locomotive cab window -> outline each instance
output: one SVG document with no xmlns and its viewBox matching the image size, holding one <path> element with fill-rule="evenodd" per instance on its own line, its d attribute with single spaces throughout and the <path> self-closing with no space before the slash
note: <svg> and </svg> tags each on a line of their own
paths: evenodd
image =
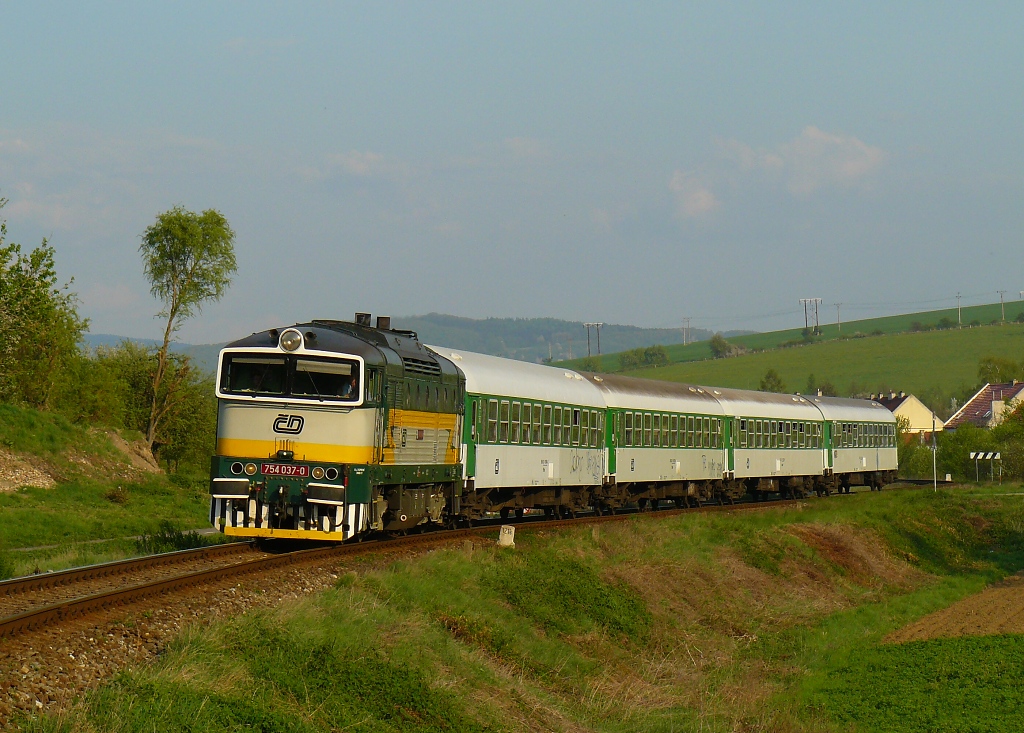
<svg viewBox="0 0 1024 733">
<path fill-rule="evenodd" d="M 359 363 L 353 360 L 235 354 L 229 353 L 224 356 L 221 371 L 220 392 L 227 394 L 254 397 L 290 397 L 305 400 L 356 402 L 360 400 L 362 387 Z"/>
</svg>

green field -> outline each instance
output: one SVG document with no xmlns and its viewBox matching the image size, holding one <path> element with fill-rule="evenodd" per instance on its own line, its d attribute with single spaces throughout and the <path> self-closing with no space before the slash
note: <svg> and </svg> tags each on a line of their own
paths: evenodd
<svg viewBox="0 0 1024 733">
<path fill-rule="evenodd" d="M 1024 567 L 1024 507 L 1017 487 L 855 493 L 752 514 L 652 515 L 606 525 L 517 532 L 515 550 L 496 549 L 492 537 L 468 549 L 459 543 L 411 558 L 356 558 L 339 567 L 336 586 L 308 599 L 187 629 L 154 664 L 134 668 L 87 695 L 68 715 L 23 723 L 28 730 L 43 731 L 359 731 L 591 731 L 857 733 L 948 731 L 1020 731 L 1021 642 L 1019 636 L 893 646 L 880 644 L 886 634 Z"/>
<path fill-rule="evenodd" d="M 967 329 L 906 333 L 831 341 L 724 358 L 682 363 L 630 372 L 633 376 L 755 390 L 768 369 L 776 369 L 789 391 L 804 392 L 812 373 L 819 384 L 827 380 L 836 386 L 840 395 L 894 390 L 923 395 L 961 396 L 972 393 L 978 383 L 978 361 L 985 356 L 1003 357 L 1019 363 L 1024 357 L 1024 324 L 1008 323 L 1001 326 L 985 326 Z"/>
<path fill-rule="evenodd" d="M 820 325 L 821 335 L 814 339 L 820 343 L 861 335 L 865 336 L 909 333 L 916 322 L 927 328 L 934 328 L 944 317 L 957 324 L 958 312 L 954 309 L 931 311 L 851 321 L 838 326 L 833 322 Z M 800 341 L 803 336 L 801 327 L 787 330 L 752 334 L 730 338 L 729 342 L 750 350 L 776 349 L 784 344 Z M 712 358 L 709 340 L 685 345 L 670 345 L 665 348 L 670 363 L 706 360 Z M 983 325 L 989 325 L 1000 320 L 1002 311 L 998 303 L 962 308 L 961 319 L 965 329 L 973 322 Z M 1024 300 L 1005 303 L 1006 322 L 1013 322 L 1024 313 Z M 617 370 L 619 363 L 617 354 L 607 353 L 602 357 L 603 366 L 610 371 Z M 579 367 L 581 358 L 558 363 L 571 367 Z"/>
</svg>

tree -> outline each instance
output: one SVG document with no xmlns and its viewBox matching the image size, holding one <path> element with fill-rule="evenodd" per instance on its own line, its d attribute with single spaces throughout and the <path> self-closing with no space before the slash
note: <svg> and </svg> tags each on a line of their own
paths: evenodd
<svg viewBox="0 0 1024 733">
<path fill-rule="evenodd" d="M 1020 365 L 1009 359 L 1000 357 L 988 356 L 979 360 L 978 375 L 980 380 L 985 383 L 1005 383 L 1021 379 L 1024 374 Z"/>
<path fill-rule="evenodd" d="M 712 353 L 715 358 L 721 358 L 729 356 L 732 351 L 732 347 L 721 333 L 715 333 L 710 340 L 710 346 Z"/>
<path fill-rule="evenodd" d="M 761 380 L 759 386 L 759 391 L 767 392 L 784 393 L 788 391 L 780 376 L 777 371 L 773 369 L 769 369 Z"/>
<path fill-rule="evenodd" d="M 78 343 L 88 322 L 78 316 L 76 295 L 69 291 L 70 282 L 62 286 L 58 284 L 53 247 L 44 239 L 40 246 L 24 254 L 20 245 L 6 242 L 6 222 L 0 217 L 0 399 L 25 403 L 37 408 L 52 407 L 55 393 L 67 365 L 79 356 Z M 0 210 L 7 203 L 7 199 L 0 199 Z"/>
<path fill-rule="evenodd" d="M 143 260 L 144 272 L 151 286 L 151 293 L 165 305 L 158 316 L 166 319 L 163 341 L 156 355 L 157 362 L 152 384 L 152 397 L 146 431 L 146 442 L 153 448 L 160 421 L 182 399 L 181 388 L 188 376 L 188 369 L 176 369 L 174 379 L 167 383 L 169 342 L 185 320 L 200 312 L 204 303 L 220 300 L 231 282 L 231 277 L 237 270 L 234 249 L 234 233 L 224 216 L 212 209 L 196 214 L 178 206 L 157 216 L 156 222 L 144 231 L 139 249 Z"/>
<path fill-rule="evenodd" d="M 582 359 L 579 364 L 579 369 L 583 371 L 594 372 L 600 372 L 602 369 L 600 357 L 592 356 L 587 356 Z"/>
</svg>

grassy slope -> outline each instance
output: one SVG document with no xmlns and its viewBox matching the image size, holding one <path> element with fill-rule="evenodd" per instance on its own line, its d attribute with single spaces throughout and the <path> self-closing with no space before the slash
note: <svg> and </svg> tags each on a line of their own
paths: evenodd
<svg viewBox="0 0 1024 733">
<path fill-rule="evenodd" d="M 858 333 L 867 335 L 879 332 L 886 335 L 909 332 L 914 321 L 933 327 L 944 317 L 957 322 L 957 310 L 952 309 L 866 319 L 844 323 L 840 329 L 834 322 L 822 325 L 819 341 L 824 342 L 837 340 L 842 336 L 851 336 Z M 786 343 L 802 339 L 802 328 L 746 335 L 730 338 L 729 342 L 751 349 L 774 349 Z M 712 359 L 709 341 L 701 341 L 694 344 L 665 346 L 670 363 Z M 985 325 L 1000 318 L 1001 312 L 999 304 L 966 307 L 962 308 L 962 322 L 966 325 L 976 320 Z M 1014 321 L 1020 313 L 1024 313 L 1024 301 L 1016 301 L 1005 304 L 1007 321 Z M 618 367 L 618 354 L 606 353 L 603 358 L 610 369 Z M 579 366 L 580 359 L 560 363 L 570 366 Z"/>
<path fill-rule="evenodd" d="M 1019 361 L 1024 354 L 1024 325 L 1014 323 L 1001 326 L 987 326 L 970 329 L 897 334 L 835 341 L 750 354 L 723 359 L 671 364 L 665 367 L 636 371 L 633 375 L 668 380 L 740 388 L 755 389 L 768 369 L 775 368 L 790 391 L 804 391 L 810 373 L 820 382 L 829 380 L 843 393 L 854 383 L 863 387 L 865 391 L 878 391 L 884 387 L 918 394 L 936 390 L 949 395 L 969 389 L 977 383 L 978 360 L 985 356 L 997 356 Z"/>
<path fill-rule="evenodd" d="M 155 531 L 162 520 L 183 528 L 194 528 L 206 525 L 207 502 L 204 482 L 146 474 L 132 470 L 127 458 L 101 433 L 88 431 L 56 415 L 0 404 L 0 446 L 23 455 L 44 466 L 57 482 L 55 489 L 25 488 L 0 494 L 0 550 L 6 551 L 0 565 L 17 574 L 102 561 L 134 552 L 135 542 L 124 538 Z M 59 547 L 34 552 L 9 552 L 14 549 L 49 545 Z M 93 544 L 92 540 L 115 540 L 109 544 Z"/>
<path fill-rule="evenodd" d="M 878 646 L 884 634 L 1024 566 L 1024 508 L 1016 495 L 946 490 L 869 493 L 807 502 L 803 508 L 748 514 L 667 517 L 547 533 L 519 531 L 515 551 L 499 551 L 492 546 L 435 551 L 415 559 L 377 565 L 366 557 L 341 576 L 336 588 L 298 605 L 217 622 L 208 629 L 190 629 L 155 666 L 130 671 L 86 698 L 69 717 L 29 724 L 29 730 L 281 730 L 422 731 L 467 730 L 729 731 L 834 731 L 1021 730 L 1024 711 L 999 702 L 1017 698 L 1023 638 L 1009 637 L 991 647 L 988 662 L 1009 671 L 1004 678 L 962 670 L 975 688 L 966 695 L 936 695 L 924 719 L 914 711 L 920 700 L 896 695 L 914 682 L 940 685 L 944 671 L 911 645 L 895 649 Z M 865 684 L 864 677 L 890 679 L 890 686 Z M 858 696 L 840 691 L 857 683 Z"/>
</svg>

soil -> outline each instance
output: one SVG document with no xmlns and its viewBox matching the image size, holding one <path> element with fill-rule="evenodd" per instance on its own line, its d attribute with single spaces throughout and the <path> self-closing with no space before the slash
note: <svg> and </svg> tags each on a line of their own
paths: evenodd
<svg viewBox="0 0 1024 733">
<path fill-rule="evenodd" d="M 889 643 L 898 643 L 935 638 L 974 635 L 1024 634 L 1024 573 L 1018 573 L 977 593 L 889 634 L 883 641 Z"/>
<path fill-rule="evenodd" d="M 151 473 L 162 473 L 161 468 L 143 440 L 139 440 L 132 442 L 126 441 L 116 430 L 105 430 L 104 433 L 115 447 L 126 455 L 134 468 Z"/>
<path fill-rule="evenodd" d="M 44 462 L 40 460 L 33 460 L 33 457 L 16 454 L 0 448 L 0 492 L 9 492 L 24 487 L 52 488 L 55 484 L 54 478 L 46 469 Z"/>
</svg>

